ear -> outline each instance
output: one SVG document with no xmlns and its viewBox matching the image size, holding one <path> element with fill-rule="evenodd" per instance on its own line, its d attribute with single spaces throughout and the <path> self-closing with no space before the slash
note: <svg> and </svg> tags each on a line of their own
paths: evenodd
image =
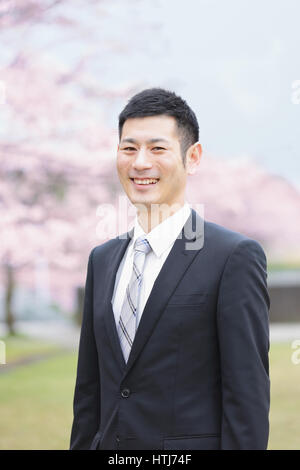
<svg viewBox="0 0 300 470">
<path fill-rule="evenodd" d="M 196 171 L 198 166 L 199 166 L 202 155 L 202 148 L 200 143 L 198 142 L 197 142 L 188 148 L 186 155 L 186 170 L 188 175 L 193 175 Z"/>
</svg>

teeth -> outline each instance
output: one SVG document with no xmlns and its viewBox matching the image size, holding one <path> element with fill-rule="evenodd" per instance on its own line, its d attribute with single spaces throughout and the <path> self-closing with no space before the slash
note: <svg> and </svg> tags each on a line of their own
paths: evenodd
<svg viewBox="0 0 300 470">
<path fill-rule="evenodd" d="M 134 179 L 134 182 L 138 184 L 153 184 L 157 183 L 158 180 L 156 179 L 145 179 L 141 180 L 137 179 Z"/>
</svg>

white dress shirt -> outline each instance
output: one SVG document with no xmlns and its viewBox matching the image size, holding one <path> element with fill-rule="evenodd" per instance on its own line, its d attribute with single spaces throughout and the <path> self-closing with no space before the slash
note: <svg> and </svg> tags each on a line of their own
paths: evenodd
<svg viewBox="0 0 300 470">
<path fill-rule="evenodd" d="M 146 256 L 140 293 L 139 302 L 137 308 L 137 325 L 138 325 L 145 306 L 155 281 L 167 257 L 190 214 L 191 210 L 189 203 L 185 202 L 183 206 L 172 215 L 166 218 L 163 222 L 159 224 L 147 234 L 144 231 L 140 225 L 136 215 L 134 226 L 134 234 L 128 246 L 117 271 L 113 296 L 111 301 L 115 318 L 116 325 L 118 325 L 121 310 L 125 296 L 127 286 L 132 275 L 134 254 L 133 247 L 136 239 L 142 235 L 146 237 L 152 249 Z"/>
</svg>

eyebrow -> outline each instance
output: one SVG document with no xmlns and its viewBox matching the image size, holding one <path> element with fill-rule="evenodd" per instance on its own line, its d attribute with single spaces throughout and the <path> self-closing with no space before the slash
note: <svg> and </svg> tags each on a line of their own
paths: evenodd
<svg viewBox="0 0 300 470">
<path fill-rule="evenodd" d="M 146 141 L 147 145 L 149 143 L 166 142 L 167 144 L 171 144 L 170 143 L 167 139 L 161 138 L 153 138 Z M 138 143 L 135 139 L 131 138 L 124 138 L 126 139 L 122 139 L 121 144 L 126 143 L 131 143 L 135 144 Z"/>
</svg>

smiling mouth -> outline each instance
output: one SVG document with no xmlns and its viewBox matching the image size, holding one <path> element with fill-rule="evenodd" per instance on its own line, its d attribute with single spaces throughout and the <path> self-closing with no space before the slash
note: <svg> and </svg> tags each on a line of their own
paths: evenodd
<svg viewBox="0 0 300 470">
<path fill-rule="evenodd" d="M 157 184 L 159 180 L 158 178 L 130 178 L 130 179 L 134 184 L 135 185 L 139 187 L 144 186 L 148 187 Z"/>
</svg>

